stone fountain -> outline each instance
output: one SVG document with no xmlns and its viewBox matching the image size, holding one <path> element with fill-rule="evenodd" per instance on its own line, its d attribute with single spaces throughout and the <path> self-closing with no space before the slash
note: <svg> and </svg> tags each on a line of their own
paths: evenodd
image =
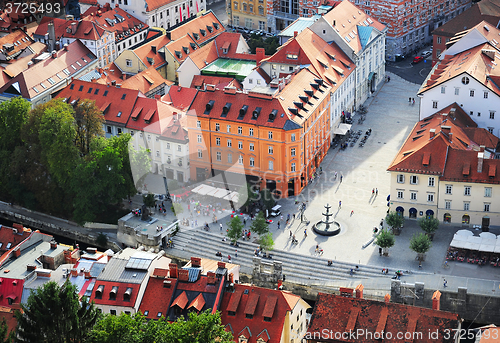
<svg viewBox="0 0 500 343">
<path fill-rule="evenodd" d="M 336 221 L 331 218 L 334 214 L 330 212 L 331 207 L 328 203 L 324 206 L 327 212 L 323 213 L 324 219 L 320 221 L 313 225 L 313 231 L 318 234 L 324 236 L 335 236 L 341 232 L 341 225 Z"/>
</svg>

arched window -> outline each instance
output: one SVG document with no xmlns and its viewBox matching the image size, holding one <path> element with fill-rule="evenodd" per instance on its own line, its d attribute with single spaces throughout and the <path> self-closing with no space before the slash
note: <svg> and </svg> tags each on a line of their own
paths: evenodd
<svg viewBox="0 0 500 343">
<path fill-rule="evenodd" d="M 247 11 L 247 4 L 245 3 L 243 3 L 243 11 Z"/>
<path fill-rule="evenodd" d="M 252 12 L 253 14 L 253 6 L 251 3 L 249 6 L 249 12 Z"/>
</svg>

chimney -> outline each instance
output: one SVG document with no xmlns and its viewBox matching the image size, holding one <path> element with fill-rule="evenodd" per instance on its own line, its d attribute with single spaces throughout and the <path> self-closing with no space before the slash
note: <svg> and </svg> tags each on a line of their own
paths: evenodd
<svg viewBox="0 0 500 343">
<path fill-rule="evenodd" d="M 103 69 L 102 68 L 98 68 L 98 73 L 101 74 L 103 73 Z"/>
<path fill-rule="evenodd" d="M 363 292 L 364 286 L 361 284 L 359 284 L 355 289 L 355 293 L 356 293 L 355 297 L 359 299 L 363 299 Z"/>
<path fill-rule="evenodd" d="M 64 44 L 63 47 L 65 51 L 68 51 L 68 44 Z"/>
<path fill-rule="evenodd" d="M 294 31 L 294 38 L 297 37 L 298 33 L 298 31 Z"/>
<path fill-rule="evenodd" d="M 29 68 L 33 65 L 34 65 L 33 61 L 29 61 L 27 64 L 28 68 Z"/>
<path fill-rule="evenodd" d="M 87 253 L 92 254 L 98 253 L 97 252 L 97 248 L 93 247 L 89 247 L 86 249 Z"/>
<path fill-rule="evenodd" d="M 230 283 L 234 283 L 234 274 L 232 273 L 230 273 L 228 277 L 229 284 Z"/>
<path fill-rule="evenodd" d="M 90 271 L 91 270 L 86 270 L 85 269 L 84 274 L 85 279 L 89 279 L 91 278 Z"/>
<path fill-rule="evenodd" d="M 171 288 L 171 281 L 169 280 L 164 280 L 163 283 L 163 287 L 166 288 Z"/>
<path fill-rule="evenodd" d="M 444 133 L 449 134 L 451 131 L 451 126 L 441 125 L 441 131 Z"/>
<path fill-rule="evenodd" d="M 118 8 L 120 6 L 117 4 L 115 4 L 115 8 Z"/>
<path fill-rule="evenodd" d="M 216 283 L 216 276 L 214 272 L 207 272 L 207 276 L 208 280 L 207 279 L 207 284 L 212 284 L 212 285 Z"/>
<path fill-rule="evenodd" d="M 54 24 L 53 22 L 50 22 L 49 21 L 47 31 L 48 29 L 49 48 L 48 46 L 49 50 L 50 51 L 54 50 L 55 46 L 55 42 L 56 40 Z"/>
<path fill-rule="evenodd" d="M 50 249 L 56 249 L 57 247 L 57 242 L 52 240 L 50 243 Z"/>
<path fill-rule="evenodd" d="M 122 76 L 122 80 L 124 80 L 124 82 L 127 78 L 127 74 L 123 73 Z"/>
<path fill-rule="evenodd" d="M 226 267 L 224 262 L 218 262 L 217 266 L 219 267 L 217 268 L 225 269 Z"/>
<path fill-rule="evenodd" d="M 433 293 L 432 300 L 432 309 L 435 310 L 440 310 L 440 302 L 441 292 L 438 290 L 437 290 Z"/>
<path fill-rule="evenodd" d="M 257 67 L 259 67 L 261 63 L 261 62 L 265 57 L 265 49 L 263 48 L 256 48 L 256 63 Z"/>
<path fill-rule="evenodd" d="M 45 270 L 47 269 L 42 270 L 38 269 L 37 271 L 36 269 L 36 273 L 37 277 L 49 277 L 50 279 L 51 275 L 51 270 Z"/>
<path fill-rule="evenodd" d="M 478 173 L 482 173 L 483 165 L 484 156 L 484 152 L 478 152 L 478 160 L 477 171 Z"/>
<path fill-rule="evenodd" d="M 237 91 L 236 87 L 225 87 L 224 89 L 224 93 L 227 94 L 236 94 Z"/>
<path fill-rule="evenodd" d="M 51 53 L 51 57 L 55 59 L 57 57 L 57 53 L 54 49 Z"/>
<path fill-rule="evenodd" d="M 116 86 L 116 80 L 112 80 L 111 83 L 112 86 Z"/>
<path fill-rule="evenodd" d="M 185 269 L 180 269 L 179 271 L 178 269 L 179 281 L 188 282 L 189 280 L 189 271 Z"/>
<path fill-rule="evenodd" d="M 435 135 L 435 131 L 437 130 L 433 129 L 431 129 L 429 130 L 430 134 L 430 139 L 432 139 Z"/>
<path fill-rule="evenodd" d="M 27 266 L 27 271 L 30 272 L 36 270 L 37 267 L 35 266 L 37 265 L 29 264 Z"/>
<path fill-rule="evenodd" d="M 449 132 L 451 133 L 448 134 L 450 142 L 454 141 L 453 140 L 453 133 Z"/>
<path fill-rule="evenodd" d="M 333 26 L 336 26 L 336 22 L 337 21 L 333 20 Z"/>
<path fill-rule="evenodd" d="M 19 247 L 18 249 L 14 250 L 14 255 L 15 257 L 19 257 L 21 255 L 21 251 Z"/>
<path fill-rule="evenodd" d="M 151 49 L 154 54 L 156 54 L 157 50 L 156 51 L 156 46 L 151 46 Z"/>
<path fill-rule="evenodd" d="M 480 145 L 480 152 L 484 152 L 485 150 L 485 145 Z"/>
<path fill-rule="evenodd" d="M 194 267 L 201 267 L 201 258 L 197 257 L 191 257 L 191 266 Z"/>
<path fill-rule="evenodd" d="M 171 263 L 169 264 L 170 278 L 174 278 L 174 279 L 178 278 L 178 269 L 177 264 L 173 263 Z"/>
<path fill-rule="evenodd" d="M 78 272 L 76 268 L 72 268 L 71 271 L 71 276 L 75 276 L 74 277 L 78 276 Z"/>
<path fill-rule="evenodd" d="M 76 34 L 77 28 L 77 24 L 78 23 L 75 22 L 71 23 L 71 32 L 73 35 Z"/>
<path fill-rule="evenodd" d="M 391 296 L 389 295 L 391 294 L 386 294 L 384 297 L 385 304 L 386 303 L 390 303 Z"/>
</svg>

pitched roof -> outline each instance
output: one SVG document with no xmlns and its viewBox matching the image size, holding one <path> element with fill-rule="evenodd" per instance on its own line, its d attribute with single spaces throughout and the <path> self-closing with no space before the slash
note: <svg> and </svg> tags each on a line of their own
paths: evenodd
<svg viewBox="0 0 500 343">
<path fill-rule="evenodd" d="M 117 3 L 113 9 L 107 2 L 106 5 L 102 7 L 98 6 L 89 8 L 82 16 L 83 21 L 87 21 L 92 22 L 98 25 L 102 28 L 115 33 L 115 38 L 116 42 L 120 42 L 121 40 L 126 39 L 130 36 L 148 29 L 148 25 L 138 19 L 121 8 Z"/>
<path fill-rule="evenodd" d="M 387 337 L 390 332 L 392 336 L 392 340 L 387 338 L 381 339 L 376 339 L 377 335 L 358 337 L 355 341 L 360 340 L 364 342 L 391 342 L 401 332 L 422 333 L 422 338 L 406 340 L 404 342 L 433 342 L 432 338 L 427 335 L 428 332 L 439 331 L 440 335 L 459 327 L 459 318 L 458 314 L 424 308 L 393 303 L 388 303 L 360 298 L 343 297 L 330 294 L 319 293 L 305 339 L 314 337 L 314 341 L 321 342 L 352 342 L 352 338 L 337 335 L 333 333 L 340 332 L 356 332 L 360 330 L 372 333 L 384 331 L 383 337 Z M 326 331 L 332 335 L 322 335 L 318 339 L 318 334 Z"/>
<path fill-rule="evenodd" d="M 167 138 L 168 141 L 174 142 L 178 142 L 184 144 L 188 143 L 188 133 L 185 125 L 181 121 L 176 119 L 172 117 L 166 128 L 162 133 L 162 137 Z"/>
<path fill-rule="evenodd" d="M 0 225 L 0 251 L 2 254 L 7 251 L 14 247 L 23 241 L 28 238 L 32 231 L 26 231 L 22 228 L 13 228 L 6 226 Z"/>
<path fill-rule="evenodd" d="M 435 29 L 431 34 L 436 35 L 451 37 L 457 33 L 471 28 L 484 20 L 488 22 L 491 25 L 496 26 L 500 18 L 500 7 L 497 3 L 490 0 L 484 0 L 475 4 L 454 18 Z"/>
<path fill-rule="evenodd" d="M 333 26 L 338 34 L 344 41 L 356 54 L 363 50 L 367 42 L 366 35 L 372 31 L 368 32 L 367 27 L 376 29 L 381 32 L 385 30 L 385 26 L 375 19 L 359 9 L 349 1 L 342 1 L 330 11 L 324 14 L 323 18 L 328 23 Z"/>
<path fill-rule="evenodd" d="M 500 96 L 500 70 L 494 66 L 500 62 L 500 57 L 494 47 L 488 43 L 485 43 L 454 55 L 447 55 L 439 62 L 435 66 L 429 74 L 418 92 L 420 94 L 432 88 L 436 87 L 449 80 L 459 77 L 468 76 L 473 78 L 493 92 Z"/>
<path fill-rule="evenodd" d="M 194 88 L 190 88 L 174 85 L 170 87 L 168 94 L 164 95 L 161 100 L 167 102 L 171 102 L 172 106 L 179 109 L 183 111 L 187 111 L 187 110 L 191 105 L 198 91 L 198 90 Z"/>
<path fill-rule="evenodd" d="M 204 89 L 206 85 L 215 85 L 216 89 L 222 90 L 226 87 L 234 87 L 238 90 L 242 90 L 242 86 L 240 82 L 234 78 L 230 77 L 217 76 L 203 75 L 194 75 L 191 85 L 191 88 L 199 88 Z"/>
<path fill-rule="evenodd" d="M 75 79 L 55 97 L 65 99 L 67 103 L 71 103 L 75 100 L 80 100 L 87 99 L 95 101 L 98 108 L 104 112 L 105 120 L 109 122 L 124 126 L 133 110 L 134 106 L 138 97 L 144 96 L 137 90 L 122 88 L 84 81 Z"/>
<path fill-rule="evenodd" d="M 492 183 L 496 184 L 500 183 L 500 174 L 496 171 L 500 171 L 500 159 L 494 159 L 484 158 L 481 152 L 471 150 L 466 151 L 455 149 L 450 149 L 448 153 L 447 161 L 445 170 L 441 180 L 449 180 L 457 182 L 480 183 Z M 480 160 L 482 161 L 479 169 L 478 166 Z"/>
<path fill-rule="evenodd" d="M 176 288 L 177 279 L 150 276 L 139 309 L 148 319 L 156 319 L 162 316 L 166 316 L 172 300 L 172 296 Z"/>
<path fill-rule="evenodd" d="M 234 284 L 235 289 L 234 292 L 225 294 L 220 308 L 222 321 L 226 326 L 226 330 L 231 330 L 236 340 L 239 335 L 243 335 L 248 339 L 248 343 L 255 343 L 261 336 L 265 342 L 274 343 L 281 342 L 284 323 L 287 312 L 292 310 L 300 299 L 300 297 L 283 291 L 238 284 Z M 252 318 L 248 318 L 247 314 L 252 316 Z"/>
<path fill-rule="evenodd" d="M 126 125 L 127 128 L 161 135 L 168 127 L 172 119 L 173 114 L 180 111 L 172 106 L 155 99 L 147 98 L 138 98 L 135 104 L 131 115 Z"/>
<path fill-rule="evenodd" d="M 22 29 L 26 28 L 25 19 L 27 24 L 36 22 L 37 19 L 34 14 L 27 10 L 21 6 L 16 6 L 16 3 L 9 1 L 7 2 L 13 3 L 12 11 L 3 10 L 0 14 L 0 32 L 11 32 L 17 29 Z M 2 6 L 5 10 L 7 1 L 4 2 Z"/>
<path fill-rule="evenodd" d="M 138 297 L 139 289 L 141 285 L 137 283 L 132 283 L 116 281 L 102 281 L 98 278 L 95 282 L 90 301 L 94 301 L 97 305 L 122 306 L 127 307 L 134 307 L 136 301 Z M 109 263 L 107 268 L 110 268 Z"/>
<path fill-rule="evenodd" d="M 188 35 L 186 35 L 174 40 L 169 42 L 165 47 L 179 64 L 180 64 L 192 53 L 196 51 L 199 47 L 192 37 Z"/>
<path fill-rule="evenodd" d="M 219 58 L 216 47 L 215 41 L 212 41 L 200 48 L 198 48 L 194 51 L 190 53 L 188 57 L 192 60 L 199 69 L 203 68 L 214 61 Z"/>
<path fill-rule="evenodd" d="M 486 129 L 482 128 L 470 127 L 465 127 L 461 129 L 465 132 L 465 133 L 475 144 L 479 146 L 483 145 L 487 148 L 496 149 L 500 141 L 500 139 L 491 133 Z"/>
<path fill-rule="evenodd" d="M 161 7 L 162 6 L 169 4 L 175 1 L 176 0 L 146 0 L 146 11 L 149 12 Z"/>
<path fill-rule="evenodd" d="M 77 27 L 74 35 L 71 30 L 71 25 L 67 27 L 65 31 L 62 36 L 66 38 L 69 38 L 85 40 L 92 40 L 96 41 L 101 39 L 101 38 L 107 30 L 93 22 L 84 20 L 80 20 L 76 25 Z"/>
<path fill-rule="evenodd" d="M 24 279 L 16 279 L 0 278 L 0 306 L 9 306 L 9 300 L 14 303 L 20 303 L 22 295 L 23 289 Z"/>
<path fill-rule="evenodd" d="M 159 53 L 159 49 L 163 47 L 169 43 L 170 39 L 163 35 L 152 40 L 147 42 L 140 46 L 132 50 L 138 57 L 148 68 L 151 67 L 158 68 L 161 66 L 166 64 L 164 57 Z M 152 51 L 154 50 L 153 46 L 156 48 L 156 52 Z"/>
<path fill-rule="evenodd" d="M 44 16 L 40 22 L 33 36 L 45 37 L 48 33 L 48 23 L 54 23 L 54 28 L 56 39 L 63 36 L 66 32 L 66 28 L 70 26 L 72 22 L 73 24 L 78 22 L 74 20 L 67 20 L 59 18 Z"/>
<path fill-rule="evenodd" d="M 42 60 L 19 74 L 0 88 L 0 93 L 7 93 L 15 95 L 20 95 L 29 100 L 45 89 L 73 75 L 86 67 L 91 63 L 96 60 L 96 56 L 79 40 L 75 40 L 64 49 L 57 51 L 54 59 L 49 54 L 46 59 Z"/>
<path fill-rule="evenodd" d="M 0 38 L 0 51 L 6 56 L 6 60 L 10 61 L 14 59 L 25 49 L 32 44 L 33 44 L 33 40 L 22 30 L 17 30 L 13 32 Z"/>
<path fill-rule="evenodd" d="M 194 40 L 200 46 L 216 37 L 221 33 L 225 31 L 224 27 L 215 14 L 215 13 L 210 10 L 200 16 L 190 20 L 183 24 L 170 30 L 170 39 L 174 41 L 186 35 L 191 36 Z"/>
</svg>

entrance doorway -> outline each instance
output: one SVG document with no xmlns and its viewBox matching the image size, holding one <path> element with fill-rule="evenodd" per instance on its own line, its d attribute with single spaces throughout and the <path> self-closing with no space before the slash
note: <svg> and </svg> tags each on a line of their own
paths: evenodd
<svg viewBox="0 0 500 343">
<path fill-rule="evenodd" d="M 470 216 L 467 214 L 466 214 L 462 216 L 462 224 L 464 224 L 469 225 L 470 223 Z"/>
<path fill-rule="evenodd" d="M 482 231 L 485 232 L 489 232 L 490 218 L 487 216 L 486 216 L 482 218 Z"/>
<path fill-rule="evenodd" d="M 451 215 L 449 213 L 445 213 L 443 217 L 443 222 L 446 223 L 451 223 Z"/>
<path fill-rule="evenodd" d="M 293 178 L 288 181 L 288 196 L 293 196 L 295 195 L 294 191 L 295 187 L 295 178 Z"/>
</svg>

